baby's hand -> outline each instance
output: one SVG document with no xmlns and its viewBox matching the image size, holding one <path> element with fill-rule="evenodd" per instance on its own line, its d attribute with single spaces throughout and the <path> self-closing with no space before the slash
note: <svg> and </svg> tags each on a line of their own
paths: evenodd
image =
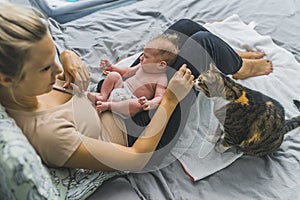
<svg viewBox="0 0 300 200">
<path fill-rule="evenodd" d="M 143 97 L 138 98 L 138 101 L 141 105 L 144 111 L 145 110 L 150 110 L 151 108 L 151 107 L 148 100 L 145 96 L 141 96 Z"/>
<path fill-rule="evenodd" d="M 101 59 L 100 64 L 100 70 L 102 71 L 109 70 L 109 67 L 113 66 L 112 65 L 110 61 L 106 59 Z"/>
</svg>

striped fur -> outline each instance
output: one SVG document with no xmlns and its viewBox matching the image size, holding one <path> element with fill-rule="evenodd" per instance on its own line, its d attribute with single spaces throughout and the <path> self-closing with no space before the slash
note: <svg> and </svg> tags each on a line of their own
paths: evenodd
<svg viewBox="0 0 300 200">
<path fill-rule="evenodd" d="M 287 120 L 286 119 L 285 132 L 288 132 L 300 126 L 300 116 L 295 117 Z M 294 103 L 300 112 L 300 101 L 296 100 L 293 100 Z"/>
<path fill-rule="evenodd" d="M 227 104 L 223 105 L 213 112 L 223 128 L 221 132 L 215 134 L 215 138 L 219 139 L 218 145 L 216 146 L 219 151 L 224 151 L 232 146 L 234 146 L 245 154 L 255 156 L 261 156 L 269 154 L 277 150 L 283 141 L 284 134 L 300 126 L 300 116 L 293 118 L 289 120 L 285 120 L 285 115 L 283 106 L 278 101 L 259 92 L 243 86 L 216 70 L 215 66 L 211 66 L 211 69 L 206 72 L 201 74 L 195 81 L 195 89 L 204 92 L 205 96 L 217 98 L 218 97 L 227 101 Z"/>
</svg>

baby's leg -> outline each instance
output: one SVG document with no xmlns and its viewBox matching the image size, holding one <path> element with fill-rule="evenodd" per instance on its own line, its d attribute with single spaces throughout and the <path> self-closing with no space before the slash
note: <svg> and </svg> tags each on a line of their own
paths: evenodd
<svg viewBox="0 0 300 200">
<path fill-rule="evenodd" d="M 87 96 L 90 101 L 96 104 L 97 104 L 97 102 L 106 102 L 110 94 L 113 89 L 123 87 L 123 83 L 121 75 L 117 72 L 110 72 L 104 80 L 102 85 L 100 94 L 98 93 L 88 93 Z"/>
<path fill-rule="evenodd" d="M 123 87 L 123 83 L 121 75 L 117 72 L 110 72 L 105 79 L 101 88 L 100 94 L 101 95 L 96 97 L 96 101 L 100 101 L 103 102 L 107 101 L 108 98 L 110 94 L 113 89 Z"/>
</svg>

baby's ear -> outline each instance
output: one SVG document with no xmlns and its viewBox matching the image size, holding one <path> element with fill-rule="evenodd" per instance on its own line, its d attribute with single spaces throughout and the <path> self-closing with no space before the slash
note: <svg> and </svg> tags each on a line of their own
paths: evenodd
<svg viewBox="0 0 300 200">
<path fill-rule="evenodd" d="M 159 67 L 162 69 L 165 69 L 167 66 L 167 62 L 165 61 L 160 61 Z"/>
</svg>

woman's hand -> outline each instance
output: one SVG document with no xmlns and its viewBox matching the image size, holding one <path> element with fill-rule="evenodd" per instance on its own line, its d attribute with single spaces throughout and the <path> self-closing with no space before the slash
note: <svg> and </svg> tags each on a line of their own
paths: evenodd
<svg viewBox="0 0 300 200">
<path fill-rule="evenodd" d="M 182 100 L 188 93 L 190 91 L 194 84 L 194 77 L 191 73 L 191 71 L 187 68 L 186 64 L 183 64 L 180 69 L 176 72 L 169 82 L 167 89 L 168 92 L 167 93 L 166 92 L 167 98 L 172 100 L 175 98 L 178 102 Z"/>
<path fill-rule="evenodd" d="M 61 53 L 60 58 L 64 72 L 62 76 L 64 77 L 62 77 L 65 81 L 65 83 L 63 87 L 67 87 L 73 82 L 79 87 L 80 91 L 85 91 L 87 88 L 89 84 L 90 80 L 90 76 L 88 70 L 85 66 L 81 59 L 72 51 L 68 50 L 66 50 Z"/>
</svg>

